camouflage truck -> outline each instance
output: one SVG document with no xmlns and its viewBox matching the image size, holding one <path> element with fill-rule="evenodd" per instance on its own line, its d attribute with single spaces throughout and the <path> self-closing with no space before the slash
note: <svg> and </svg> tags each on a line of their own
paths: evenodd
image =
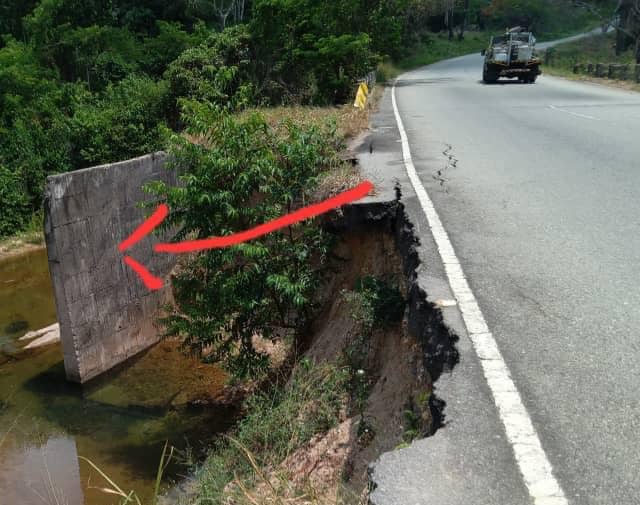
<svg viewBox="0 0 640 505">
<path fill-rule="evenodd" d="M 516 78 L 525 83 L 534 83 L 540 73 L 540 66 L 541 62 L 537 55 L 535 48 L 536 40 L 533 34 L 520 28 L 515 28 L 507 31 L 505 35 L 493 37 L 487 50 L 483 50 L 481 54 L 484 56 L 483 81 L 487 83 L 496 83 L 500 77 Z"/>
</svg>

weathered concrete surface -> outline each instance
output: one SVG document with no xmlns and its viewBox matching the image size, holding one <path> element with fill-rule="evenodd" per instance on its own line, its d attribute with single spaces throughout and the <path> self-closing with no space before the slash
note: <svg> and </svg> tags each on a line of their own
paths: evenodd
<svg viewBox="0 0 640 505">
<path fill-rule="evenodd" d="M 84 382 L 102 373 L 158 341 L 158 332 L 154 325 L 156 312 L 170 297 L 168 287 L 151 293 L 124 263 L 117 246 L 144 220 L 146 213 L 139 205 L 151 197 L 141 190 L 145 183 L 152 180 L 176 181 L 175 173 L 165 169 L 165 153 L 156 153 L 127 161 L 48 177 L 45 195 L 45 236 L 63 347 L 65 368 L 68 380 Z M 130 250 L 131 255 L 159 277 L 167 277 L 175 259 L 171 256 L 152 253 L 152 245 L 157 239 L 149 237 Z"/>
</svg>

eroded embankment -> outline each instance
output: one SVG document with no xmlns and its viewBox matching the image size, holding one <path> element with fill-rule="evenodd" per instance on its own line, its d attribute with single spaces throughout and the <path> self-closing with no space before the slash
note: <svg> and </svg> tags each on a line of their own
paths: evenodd
<svg viewBox="0 0 640 505">
<path fill-rule="evenodd" d="M 418 270 L 420 263 L 417 248 L 419 241 L 413 225 L 398 195 L 396 201 L 359 204 L 343 208 L 339 217 L 333 220 L 331 225 L 333 229 L 343 234 L 352 233 L 385 233 L 393 238 L 395 248 L 401 264 L 406 290 L 408 309 L 406 320 L 409 332 L 420 344 L 425 367 L 434 383 L 443 372 L 451 370 L 458 363 L 459 355 L 455 345 L 458 338 L 445 324 L 439 306 L 428 301 L 428 295 L 418 282 Z M 434 396 L 434 431 L 443 423 L 442 404 Z"/>
<path fill-rule="evenodd" d="M 245 415 L 231 435 L 240 444 L 215 449 L 197 472 L 187 500 L 178 503 L 223 503 L 236 505 L 287 502 L 303 505 L 363 504 L 368 501 L 369 465 L 382 454 L 434 433 L 442 424 L 444 403 L 434 394 L 433 381 L 457 363 L 456 338 L 445 328 L 439 308 L 429 301 L 418 280 L 418 240 L 399 197 L 396 201 L 351 205 L 328 217 L 324 224 L 336 237 L 324 283 L 316 298 L 320 313 L 308 331 L 308 338 L 298 347 L 292 373 L 279 371 L 285 378 L 249 396 L 245 402 Z"/>
<path fill-rule="evenodd" d="M 368 493 L 368 466 L 383 453 L 434 433 L 444 423 L 444 403 L 434 393 L 433 383 L 444 372 L 457 364 L 456 338 L 445 325 L 439 308 L 427 300 L 427 295 L 419 284 L 417 271 L 420 264 L 417 250 L 418 238 L 399 198 L 392 202 L 362 203 L 344 208 L 326 224 L 340 239 L 334 251 L 333 270 L 321 296 L 328 301 L 312 332 L 313 336 L 304 356 L 318 362 L 344 362 L 345 351 L 358 339 L 358 324 L 346 296 L 363 278 L 372 277 L 397 282 L 407 303 L 407 309 L 401 323 L 376 330 L 361 352 L 365 354 L 360 366 L 366 371 L 369 387 L 364 409 L 360 412 L 345 412 L 340 424 L 326 434 L 319 436 L 287 458 L 282 467 L 292 469 L 292 480 L 299 484 L 311 484 L 312 488 L 326 498 L 322 503 L 354 503 L 353 498 L 356 494 L 362 504 Z"/>
</svg>

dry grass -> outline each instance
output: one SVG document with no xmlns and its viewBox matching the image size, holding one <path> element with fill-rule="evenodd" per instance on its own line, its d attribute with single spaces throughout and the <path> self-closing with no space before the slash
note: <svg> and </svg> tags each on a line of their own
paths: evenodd
<svg viewBox="0 0 640 505">
<path fill-rule="evenodd" d="M 287 122 L 314 127 L 322 128 L 329 123 L 335 123 L 337 135 L 346 142 L 356 137 L 369 126 L 370 112 L 375 111 L 383 91 L 382 87 L 373 87 L 366 108 L 362 110 L 355 107 L 351 103 L 340 106 L 319 107 L 307 106 L 283 106 L 268 108 L 253 109 L 243 112 L 243 114 L 258 112 L 264 116 L 268 124 L 278 132 Z"/>
<path fill-rule="evenodd" d="M 299 471 L 297 476 L 287 469 L 287 466 L 293 465 L 296 459 L 304 458 L 297 452 L 280 465 L 277 471 L 266 472 L 259 466 L 253 453 L 235 439 L 230 439 L 248 462 L 254 474 L 253 480 L 255 484 L 250 488 L 237 475 L 227 487 L 226 505 L 333 505 L 339 504 L 366 505 L 368 493 L 364 492 L 360 497 L 343 488 L 340 482 L 339 467 L 334 468 L 330 482 L 320 482 Z M 323 458 L 332 457 L 329 453 L 337 451 L 338 447 L 325 448 L 324 454 L 318 455 L 313 459 L 316 466 Z M 300 449 L 306 450 L 307 446 Z"/>
<path fill-rule="evenodd" d="M 24 253 L 44 247 L 44 236 L 42 232 L 24 232 L 0 241 L 0 260 L 11 257 L 20 255 Z"/>
<path fill-rule="evenodd" d="M 0 239 L 0 260 L 10 257 L 19 255 L 32 250 L 42 248 L 44 245 L 43 222 L 43 214 L 39 212 L 33 215 L 27 225 L 25 230 L 6 238 Z"/>
</svg>

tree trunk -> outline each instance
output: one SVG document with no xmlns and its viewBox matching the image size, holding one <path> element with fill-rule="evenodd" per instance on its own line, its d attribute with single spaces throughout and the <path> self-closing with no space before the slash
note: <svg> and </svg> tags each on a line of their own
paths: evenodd
<svg viewBox="0 0 640 505">
<path fill-rule="evenodd" d="M 617 10 L 618 20 L 616 28 L 616 55 L 619 55 L 628 50 L 638 37 L 637 28 L 638 21 L 636 18 L 637 6 L 638 0 L 621 0 Z"/>
<path fill-rule="evenodd" d="M 464 7 L 464 12 L 458 39 L 461 41 L 464 39 L 464 35 L 465 33 L 468 20 L 469 6 L 470 0 L 465 0 Z"/>
</svg>

